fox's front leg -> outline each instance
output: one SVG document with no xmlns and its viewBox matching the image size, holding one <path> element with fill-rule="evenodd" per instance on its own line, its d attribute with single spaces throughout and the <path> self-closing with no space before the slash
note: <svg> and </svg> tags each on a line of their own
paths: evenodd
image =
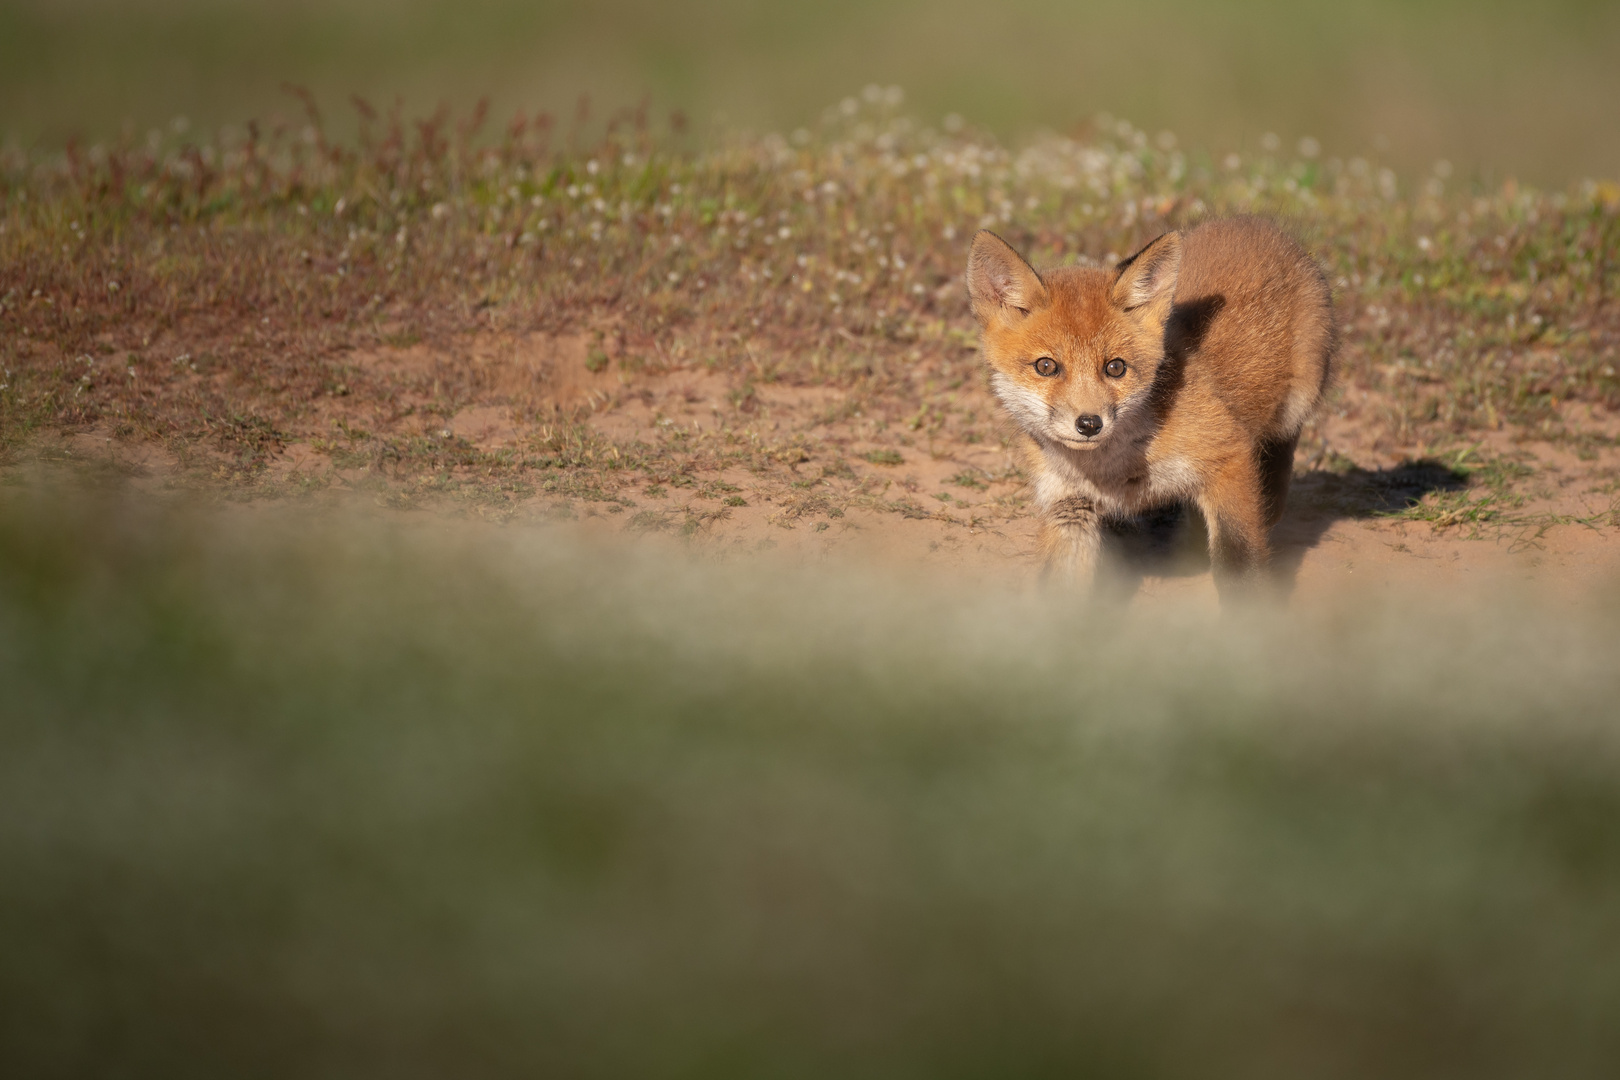
<svg viewBox="0 0 1620 1080">
<path fill-rule="evenodd" d="M 1080 495 L 1068 495 L 1055 500 L 1043 508 L 1040 517 L 1039 542 L 1042 558 L 1042 581 L 1056 581 L 1084 588 L 1090 588 L 1095 580 L 1101 536 L 1097 512 L 1093 499 Z"/>
<path fill-rule="evenodd" d="M 1244 457 L 1230 462 L 1217 474 L 1197 501 L 1206 521 L 1214 580 L 1223 598 L 1252 592 L 1261 583 L 1270 558 L 1266 500 L 1256 462 Z"/>
</svg>

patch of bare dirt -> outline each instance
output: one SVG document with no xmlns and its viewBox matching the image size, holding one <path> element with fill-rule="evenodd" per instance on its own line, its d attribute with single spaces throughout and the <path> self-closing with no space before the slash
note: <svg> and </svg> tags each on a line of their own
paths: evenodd
<svg viewBox="0 0 1620 1080">
<path fill-rule="evenodd" d="M 65 458 L 94 463 L 135 479 L 154 480 L 167 480 L 179 474 L 180 466 L 177 456 L 158 443 L 117 437 L 110 425 L 97 424 L 90 427 L 63 434 L 55 450 Z"/>
<path fill-rule="evenodd" d="M 673 370 L 638 370 L 616 347 L 611 333 L 484 335 L 446 347 L 413 345 L 347 353 L 334 376 L 336 383 L 272 441 L 265 472 L 270 492 L 358 489 L 387 504 L 482 514 L 483 502 L 434 497 L 431 485 L 401 503 L 379 495 L 371 470 L 337 433 L 359 430 L 453 443 L 470 463 L 430 466 L 476 493 L 481 460 L 499 461 L 525 484 L 497 508 L 502 519 L 573 519 L 582 528 L 665 537 L 716 559 L 767 550 L 797 563 L 853 558 L 1010 583 L 1031 578 L 1035 526 L 999 425 L 997 409 L 970 358 L 918 356 L 915 380 L 927 388 L 908 400 L 861 384 L 796 386 L 695 366 Z M 1620 461 L 1611 439 L 1556 443 L 1531 440 L 1521 428 L 1484 433 L 1473 445 L 1402 445 L 1364 418 L 1380 404 L 1366 395 L 1352 415 L 1341 401 L 1302 440 L 1290 509 L 1274 535 L 1279 572 L 1301 600 L 1342 588 L 1400 588 L 1417 583 L 1463 588 L 1487 576 L 1552 581 L 1567 589 L 1620 575 Z M 1113 539 L 1114 562 L 1127 589 L 1143 601 L 1215 597 L 1196 514 L 1171 512 Z M 180 468 L 176 456 L 154 441 L 119 440 L 99 425 L 63 439 L 70 457 L 116 461 L 135 475 L 168 476 Z M 573 465 L 560 466 L 543 451 L 571 423 L 592 440 Z M 1597 406 L 1570 404 L 1599 436 L 1620 422 Z M 1433 520 L 1413 520 L 1406 508 L 1416 500 L 1434 504 Z M 1495 468 L 1496 488 L 1481 487 L 1476 468 Z"/>
</svg>

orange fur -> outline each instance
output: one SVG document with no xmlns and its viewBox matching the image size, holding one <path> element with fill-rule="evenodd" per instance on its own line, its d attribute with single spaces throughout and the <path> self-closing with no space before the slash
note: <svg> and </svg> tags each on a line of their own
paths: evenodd
<svg viewBox="0 0 1620 1080">
<path fill-rule="evenodd" d="M 1241 218 L 1209 222 L 1184 233 L 1166 233 L 1111 271 L 1067 266 L 1040 275 L 998 236 L 982 231 L 974 239 L 966 276 L 994 392 L 1020 429 L 1018 450 L 1040 514 L 1043 570 L 1087 582 L 1094 573 L 1102 519 L 1132 515 L 1172 501 L 1194 501 L 1206 519 L 1216 580 L 1224 593 L 1261 572 L 1269 558 L 1268 532 L 1283 512 L 1296 440 L 1328 385 L 1337 340 L 1329 290 L 1319 267 L 1298 244 L 1269 221 Z"/>
</svg>

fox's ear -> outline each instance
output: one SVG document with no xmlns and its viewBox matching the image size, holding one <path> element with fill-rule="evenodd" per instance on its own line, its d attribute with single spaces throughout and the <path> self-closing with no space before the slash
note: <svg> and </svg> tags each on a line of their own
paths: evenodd
<svg viewBox="0 0 1620 1080">
<path fill-rule="evenodd" d="M 987 325 L 998 312 L 1009 309 L 1025 314 L 1048 303 L 1048 295 L 1044 284 L 1034 269 L 1006 242 L 989 231 L 981 231 L 975 236 L 969 256 L 966 277 L 972 309 L 981 326 Z"/>
<path fill-rule="evenodd" d="M 1114 304 L 1127 311 L 1146 309 L 1142 312 L 1161 320 L 1168 316 L 1170 303 L 1173 299 L 1182 255 L 1181 236 L 1175 231 L 1160 236 L 1134 255 L 1120 264 L 1112 292 Z"/>
</svg>

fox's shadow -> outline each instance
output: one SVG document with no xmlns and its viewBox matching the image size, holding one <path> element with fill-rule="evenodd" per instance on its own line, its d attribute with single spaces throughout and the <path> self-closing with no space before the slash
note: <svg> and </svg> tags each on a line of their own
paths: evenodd
<svg viewBox="0 0 1620 1080">
<path fill-rule="evenodd" d="M 1401 510 L 1433 492 L 1458 491 L 1467 485 L 1467 475 L 1436 459 L 1419 459 L 1386 469 L 1370 470 L 1355 467 L 1343 472 L 1317 469 L 1294 475 L 1284 514 L 1272 533 L 1272 570 L 1280 588 L 1290 592 L 1304 557 L 1337 520 L 1364 519 Z M 1207 533 L 1201 514 L 1191 504 L 1173 504 L 1138 517 L 1112 522 L 1104 527 L 1104 564 L 1112 587 L 1123 599 L 1135 594 L 1146 577 L 1185 577 L 1210 571 Z"/>
</svg>

